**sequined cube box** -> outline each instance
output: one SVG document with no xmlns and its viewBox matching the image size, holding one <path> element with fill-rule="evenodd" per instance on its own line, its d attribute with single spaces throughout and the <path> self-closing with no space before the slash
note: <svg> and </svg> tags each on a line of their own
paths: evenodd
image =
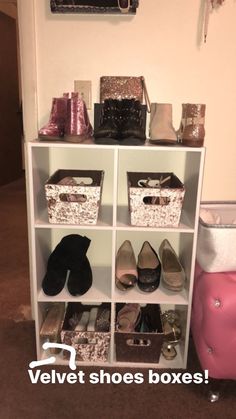
<svg viewBox="0 0 236 419">
<path fill-rule="evenodd" d="M 49 223 L 67 224 L 90 225 L 95 225 L 97 222 L 101 199 L 104 174 L 104 171 L 86 170 L 64 170 L 60 169 L 53 174 L 48 180 L 45 185 L 45 190 L 47 203 Z"/>
<path fill-rule="evenodd" d="M 110 303 L 103 303 L 99 306 L 87 305 L 80 303 L 69 302 L 67 306 L 64 321 L 61 332 L 61 339 L 62 343 L 73 347 L 76 352 L 76 361 L 92 361 L 96 362 L 100 361 L 104 362 L 108 361 L 110 346 L 111 333 L 110 332 Z M 76 330 L 76 321 L 80 322 L 82 316 L 84 312 L 90 312 L 93 307 L 98 307 L 98 314 L 95 323 L 95 331 L 87 331 L 85 325 L 85 330 L 83 331 Z M 65 351 L 63 353 L 64 359 L 68 359 L 70 354 Z"/>
<path fill-rule="evenodd" d="M 174 173 L 168 172 L 157 173 L 149 172 L 127 172 L 128 190 L 128 199 L 131 225 L 136 226 L 164 227 L 169 226 L 174 227 L 178 227 L 180 219 L 185 191 L 184 185 L 183 184 Z"/>
</svg>

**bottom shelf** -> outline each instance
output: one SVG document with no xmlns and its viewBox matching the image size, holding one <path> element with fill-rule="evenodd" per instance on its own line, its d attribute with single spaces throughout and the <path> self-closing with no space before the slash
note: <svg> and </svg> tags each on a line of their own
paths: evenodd
<svg viewBox="0 0 236 419">
<path fill-rule="evenodd" d="M 100 361 L 76 361 L 76 367 L 82 367 L 91 366 L 99 368 L 100 367 L 109 367 L 114 368 L 118 367 L 129 368 L 144 368 L 148 369 L 152 368 L 159 369 L 182 369 L 186 368 L 181 352 L 180 344 L 175 347 L 177 355 L 173 360 L 166 360 L 161 354 L 160 358 L 159 363 L 154 363 L 132 362 L 121 362 L 116 360 L 115 350 L 111 356 L 111 353 L 109 354 L 108 361 L 104 362 Z M 47 352 L 48 351 L 43 351 L 38 361 L 43 361 L 52 356 L 55 356 L 55 361 L 51 367 L 59 365 L 68 366 L 69 364 L 68 360 L 64 359 L 62 353 L 57 355 L 53 355 Z"/>
<path fill-rule="evenodd" d="M 40 329 L 36 327 L 37 343 L 37 354 L 38 360 L 33 363 L 34 367 L 45 364 L 58 365 L 68 365 L 73 347 L 76 352 L 76 366 L 116 367 L 168 369 L 180 369 L 185 368 L 187 343 L 186 334 L 186 323 L 187 307 L 180 305 L 168 310 L 166 305 L 162 307 L 158 304 L 149 304 L 142 306 L 135 304 L 129 306 L 124 303 L 104 303 L 100 305 L 92 304 L 85 305 L 79 302 L 70 302 L 66 305 L 60 302 L 49 304 L 42 302 L 38 304 L 40 316 L 38 322 Z M 176 342 L 174 348 L 176 355 L 172 360 L 166 359 L 163 353 L 163 342 Z M 51 363 L 45 361 L 51 358 L 55 357 Z M 128 328 L 135 325 L 135 330 Z M 67 346 L 63 348 L 59 342 Z M 172 354 L 168 352 L 166 356 Z"/>
</svg>

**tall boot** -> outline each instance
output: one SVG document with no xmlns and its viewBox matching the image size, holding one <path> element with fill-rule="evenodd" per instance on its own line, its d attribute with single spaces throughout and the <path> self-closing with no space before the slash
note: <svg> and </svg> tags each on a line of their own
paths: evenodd
<svg viewBox="0 0 236 419">
<path fill-rule="evenodd" d="M 65 129 L 65 125 L 67 114 L 67 97 L 65 96 L 66 97 L 57 98 L 53 98 L 52 101 L 52 106 L 49 121 L 47 124 L 40 129 L 38 135 L 40 139 L 47 140 L 60 140 L 63 138 Z"/>
<path fill-rule="evenodd" d="M 68 258 L 68 268 L 70 271 L 67 286 L 69 293 L 74 296 L 81 295 L 85 294 L 90 288 L 92 284 L 92 272 L 91 268 L 90 263 L 86 255 L 88 249 L 90 244 L 90 240 L 85 236 L 81 236 L 76 234 L 72 234 L 65 238 L 65 245 L 67 250 Z"/>
<path fill-rule="evenodd" d="M 185 115 L 185 119 L 183 132 L 182 137 L 182 144 L 186 146 L 195 147 L 202 147 L 204 143 L 205 131 L 204 122 L 205 124 L 205 116 L 206 104 L 186 104 Z"/>
<path fill-rule="evenodd" d="M 172 105 L 165 103 L 151 103 L 150 130 L 150 143 L 162 145 L 161 144 L 173 145 L 177 143 L 177 136 L 172 124 Z"/>
<path fill-rule="evenodd" d="M 64 139 L 69 142 L 78 143 L 82 142 L 93 136 L 93 130 L 89 120 L 89 118 L 85 102 L 79 96 L 77 92 L 72 92 L 71 96 L 68 100 L 67 105 L 67 114 L 65 130 L 65 135 Z"/>
<path fill-rule="evenodd" d="M 101 114 L 99 127 L 97 129 L 94 133 L 95 141 L 98 144 L 119 144 L 118 139 L 120 135 L 120 130 L 121 108 L 121 101 L 114 99 L 106 99 L 103 104 Z"/>
<path fill-rule="evenodd" d="M 141 145 L 146 141 L 145 127 L 143 123 L 142 108 L 140 101 L 133 99 L 123 99 L 121 102 L 122 109 L 121 114 L 121 126 L 120 145 Z"/>
</svg>

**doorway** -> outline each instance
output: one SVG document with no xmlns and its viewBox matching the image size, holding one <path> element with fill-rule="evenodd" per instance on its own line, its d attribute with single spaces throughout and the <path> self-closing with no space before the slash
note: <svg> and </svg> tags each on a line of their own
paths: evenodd
<svg viewBox="0 0 236 419">
<path fill-rule="evenodd" d="M 0 185 L 6 184 L 22 177 L 22 118 L 20 106 L 19 91 L 18 59 L 17 38 L 17 23 L 16 19 L 4 13 L 0 10 L 0 97 Z"/>
</svg>

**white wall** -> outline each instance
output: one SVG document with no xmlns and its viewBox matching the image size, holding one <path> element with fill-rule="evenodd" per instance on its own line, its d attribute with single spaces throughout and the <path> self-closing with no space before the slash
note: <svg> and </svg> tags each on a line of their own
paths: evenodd
<svg viewBox="0 0 236 419">
<path fill-rule="evenodd" d="M 136 16 L 108 16 L 51 14 L 48 0 L 34 0 L 36 31 L 36 51 L 38 123 L 39 127 L 47 121 L 51 105 L 51 97 L 60 95 L 65 91 L 72 91 L 74 79 L 92 80 L 92 102 L 99 101 L 99 79 L 101 75 L 144 75 L 152 102 L 168 102 L 173 104 L 173 120 L 176 130 L 179 125 L 182 103 L 206 103 L 206 133 L 205 144 L 207 151 L 202 199 L 207 200 L 225 200 L 236 199 L 236 130 L 235 126 L 236 114 L 236 0 L 227 0 L 219 10 L 212 13 L 210 18 L 207 44 L 200 43 L 200 30 L 203 18 L 203 10 L 204 0 L 140 0 L 140 5 Z M 20 0 L 22 9 L 26 14 L 29 0 Z"/>
</svg>

